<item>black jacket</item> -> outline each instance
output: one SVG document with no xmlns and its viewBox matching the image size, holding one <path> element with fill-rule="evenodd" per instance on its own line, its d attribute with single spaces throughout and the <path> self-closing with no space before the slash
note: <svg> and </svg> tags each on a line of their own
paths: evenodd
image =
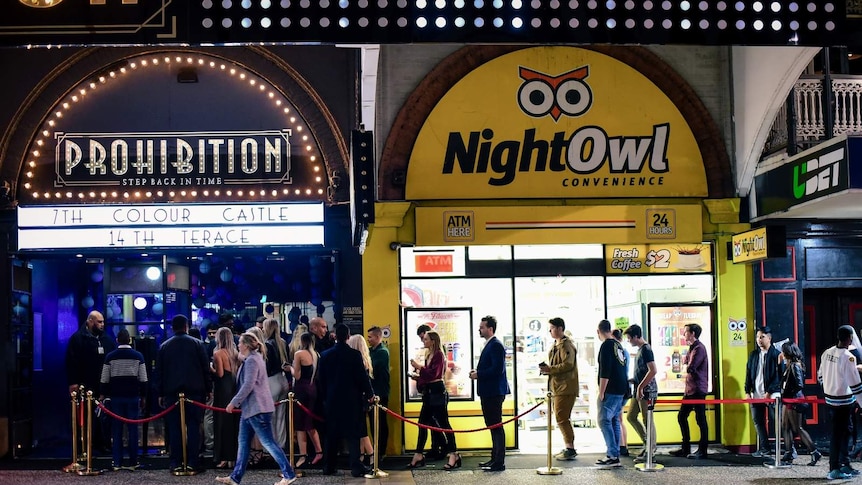
<svg viewBox="0 0 862 485">
<path fill-rule="evenodd" d="M 787 368 L 783 375 L 782 396 L 784 398 L 793 398 L 802 397 L 804 386 L 804 372 L 800 363 L 795 362 L 787 366 Z"/>
<path fill-rule="evenodd" d="M 767 395 L 775 393 L 781 392 L 781 371 L 779 367 L 778 360 L 780 352 L 774 346 L 770 345 L 765 357 L 764 384 L 764 389 Z M 746 394 L 750 394 L 754 392 L 756 379 L 759 371 L 759 363 L 761 350 L 758 346 L 750 355 L 747 364 L 745 386 L 744 390 Z"/>
<path fill-rule="evenodd" d="M 365 370 L 361 354 L 348 346 L 345 342 L 337 342 L 333 347 L 322 354 L 319 360 L 317 373 L 318 383 L 318 396 L 322 401 L 327 425 L 337 427 L 345 438 L 360 438 L 365 430 L 365 408 L 373 394 L 370 378 Z"/>
<path fill-rule="evenodd" d="M 185 333 L 177 333 L 162 344 L 157 354 L 156 375 L 158 395 L 163 397 L 174 398 L 181 392 L 185 393 L 187 398 L 197 400 L 204 399 L 211 388 L 211 374 L 209 368 L 209 362 L 203 342 Z"/>
<path fill-rule="evenodd" d="M 98 337 L 91 333 L 85 324 L 70 338 L 66 354 L 66 367 L 68 384 L 83 384 L 87 390 L 92 390 L 95 396 L 98 396 L 102 369 L 106 356 L 116 348 L 115 342 L 103 332 Z M 101 345 L 102 351 L 98 352 Z"/>
</svg>

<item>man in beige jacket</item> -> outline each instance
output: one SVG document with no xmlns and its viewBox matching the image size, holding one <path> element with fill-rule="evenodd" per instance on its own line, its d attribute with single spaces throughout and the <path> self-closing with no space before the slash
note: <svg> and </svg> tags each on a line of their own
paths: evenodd
<svg viewBox="0 0 862 485">
<path fill-rule="evenodd" d="M 571 413 L 575 402 L 579 394 L 579 386 L 577 362 L 577 351 L 572 341 L 565 334 L 565 321 L 561 318 L 551 318 L 549 330 L 551 336 L 556 341 L 549 353 L 548 363 L 540 363 L 540 373 L 549 376 L 549 388 L 553 395 L 553 410 L 556 423 L 562 434 L 566 448 L 554 456 L 559 460 L 573 460 L 578 455 L 574 447 L 574 432 L 571 422 Z"/>
</svg>

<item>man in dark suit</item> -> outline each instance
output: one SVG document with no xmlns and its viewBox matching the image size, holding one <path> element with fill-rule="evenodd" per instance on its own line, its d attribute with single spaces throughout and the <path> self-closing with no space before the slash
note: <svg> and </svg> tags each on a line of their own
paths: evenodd
<svg viewBox="0 0 862 485">
<path fill-rule="evenodd" d="M 185 315 L 175 315 L 171 324 L 174 335 L 163 343 L 158 351 L 156 364 L 160 407 L 165 408 L 177 401 L 180 393 L 184 393 L 186 398 L 201 403 L 206 402 L 212 391 L 210 369 L 205 347 L 202 341 L 188 335 L 189 323 Z M 170 470 L 195 473 L 203 470 L 199 465 L 200 441 L 200 429 L 203 413 L 200 407 L 186 402 L 185 409 L 185 422 L 187 433 L 187 445 L 188 469 L 184 470 L 181 465 L 183 459 L 180 411 L 178 406 L 166 416 L 170 455 Z"/>
<path fill-rule="evenodd" d="M 323 404 L 326 433 L 324 450 L 323 471 L 325 475 L 335 475 L 340 439 L 346 439 L 348 447 L 351 472 L 352 477 L 360 477 L 371 471 L 361 463 L 359 449 L 359 440 L 365 429 L 365 409 L 373 394 L 371 382 L 365 370 L 361 354 L 347 345 L 349 330 L 346 325 L 340 323 L 335 325 L 335 331 L 337 343 L 320 357 L 318 365 L 318 391 Z"/>
<path fill-rule="evenodd" d="M 479 335 L 487 341 L 482 351 L 476 369 L 470 371 L 470 378 L 477 381 L 477 392 L 480 399 L 485 425 L 491 426 L 502 422 L 502 405 L 506 395 L 511 392 L 506 378 L 505 363 L 506 350 L 504 346 L 495 336 L 498 321 L 492 316 L 487 316 L 481 319 L 479 327 Z M 505 433 L 503 427 L 499 426 L 490 430 L 492 441 L 492 451 L 490 461 L 480 463 L 480 467 L 486 471 L 505 471 Z"/>
</svg>

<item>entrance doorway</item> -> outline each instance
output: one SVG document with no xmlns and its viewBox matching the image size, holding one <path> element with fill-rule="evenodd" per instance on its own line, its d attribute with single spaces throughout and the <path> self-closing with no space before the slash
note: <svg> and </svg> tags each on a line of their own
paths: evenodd
<svg viewBox="0 0 862 485">
<path fill-rule="evenodd" d="M 32 372 L 33 392 L 33 442 L 38 444 L 34 452 L 47 457 L 69 456 L 70 438 L 68 385 L 66 381 L 65 358 L 69 340 L 93 309 L 105 315 L 105 332 L 113 339 L 122 327 L 133 335 L 133 345 L 144 354 L 150 377 L 159 345 L 170 336 L 170 319 L 178 313 L 189 317 L 192 325 L 206 339 L 206 325 L 217 322 L 220 314 L 229 312 L 244 329 L 253 326 L 257 317 L 266 314 L 279 320 L 284 331 L 291 332 L 302 314 L 312 317 L 322 314 L 330 323 L 334 322 L 339 288 L 336 253 L 324 250 L 308 251 L 295 250 L 278 255 L 267 252 L 226 252 L 200 256 L 173 254 L 166 260 L 159 254 L 94 257 L 77 257 L 73 255 L 42 255 L 29 261 L 33 268 L 32 312 L 41 318 L 34 319 L 34 352 Z M 163 437 L 149 434 L 147 445 L 154 446 L 163 443 Z M 147 398 L 151 415 L 159 412 L 156 398 Z"/>
<path fill-rule="evenodd" d="M 517 340 L 517 390 L 518 408 L 523 412 L 546 399 L 548 377 L 539 374 L 538 364 L 546 360 L 554 341 L 549 335 L 548 320 L 559 316 L 566 322 L 566 333 L 576 345 L 580 392 L 572 413 L 572 421 L 575 428 L 575 446 L 581 452 L 604 451 L 604 441 L 597 427 L 596 390 L 596 355 L 599 343 L 596 334 L 596 326 L 605 316 L 604 278 L 600 276 L 561 276 L 551 277 L 515 277 L 515 293 L 517 297 L 515 307 L 515 332 Z M 523 453 L 545 453 L 547 449 L 547 434 L 548 418 L 546 405 L 542 404 L 519 422 L 518 447 Z M 560 433 L 555 429 L 552 435 L 552 448 L 555 452 L 564 447 Z"/>
</svg>

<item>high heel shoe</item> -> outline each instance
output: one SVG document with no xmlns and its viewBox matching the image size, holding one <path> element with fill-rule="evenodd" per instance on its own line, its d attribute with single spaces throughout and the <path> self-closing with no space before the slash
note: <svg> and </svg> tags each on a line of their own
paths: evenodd
<svg viewBox="0 0 862 485">
<path fill-rule="evenodd" d="M 818 450 L 815 449 L 811 454 L 811 458 L 809 463 L 806 465 L 811 466 L 815 466 L 822 457 L 822 453 Z"/>
<path fill-rule="evenodd" d="M 454 453 L 449 457 L 449 461 L 443 466 L 443 470 L 450 470 L 462 467 L 462 459 L 460 455 L 456 453 Z M 451 456 L 457 456 L 457 458 L 453 463 L 451 460 Z"/>
<path fill-rule="evenodd" d="M 317 452 L 310 456 L 314 456 L 310 463 L 310 466 L 314 466 L 319 464 L 323 459 L 323 452 L 321 451 L 322 452 Z"/>
<path fill-rule="evenodd" d="M 413 469 L 423 467 L 426 465 L 426 460 L 423 454 L 422 460 L 421 458 L 418 462 L 411 461 L 411 463 L 407 465 L 406 469 Z"/>
</svg>

